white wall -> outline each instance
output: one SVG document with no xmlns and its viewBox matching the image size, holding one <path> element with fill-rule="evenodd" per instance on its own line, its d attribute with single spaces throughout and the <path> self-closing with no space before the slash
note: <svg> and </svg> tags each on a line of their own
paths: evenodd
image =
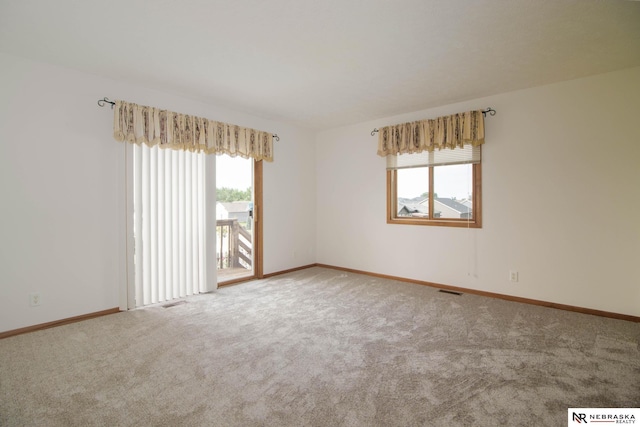
<svg viewBox="0 0 640 427">
<path fill-rule="evenodd" d="M 278 133 L 281 139 L 275 146 L 275 162 L 264 165 L 264 272 L 268 273 L 315 262 L 315 171 L 307 166 L 314 163 L 313 134 L 303 129 L 156 91 L 0 53 L 0 253 L 0 332 L 117 307 L 122 303 L 124 277 L 124 195 L 123 164 L 124 146 L 112 139 L 112 113 L 110 109 L 97 107 L 96 101 L 105 96 L 173 110 Z M 28 298 L 29 292 L 41 292 L 42 306 L 30 308 Z"/>
<path fill-rule="evenodd" d="M 274 163 L 264 163 L 264 194 L 263 198 L 264 210 L 264 274 L 316 263 L 315 235 L 316 231 L 316 207 L 315 148 L 313 142 L 313 134 L 300 129 L 278 126 L 277 131 L 281 141 L 275 142 Z"/>
<path fill-rule="evenodd" d="M 640 115 L 640 67 L 617 72 L 460 103 L 321 132 L 316 136 L 317 224 L 317 262 L 378 273 L 631 315 L 640 316 L 640 225 L 640 133 L 637 128 Z M 377 137 L 370 137 L 370 131 L 376 127 L 491 106 L 497 110 L 497 115 L 486 119 L 486 143 L 483 149 L 483 228 L 477 230 L 385 224 L 385 161 L 376 154 Z M 508 281 L 508 270 L 519 270 L 519 283 Z"/>
</svg>

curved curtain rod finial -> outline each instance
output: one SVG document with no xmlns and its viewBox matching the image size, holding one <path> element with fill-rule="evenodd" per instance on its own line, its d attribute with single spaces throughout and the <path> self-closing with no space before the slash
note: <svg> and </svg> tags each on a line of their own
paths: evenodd
<svg viewBox="0 0 640 427">
<path fill-rule="evenodd" d="M 371 136 L 374 136 L 375 133 L 379 132 L 379 130 L 380 129 L 374 128 L 375 129 L 371 131 Z"/>
<path fill-rule="evenodd" d="M 105 105 L 105 103 L 111 104 L 111 108 L 113 109 L 115 105 L 115 102 L 111 101 L 106 97 L 105 97 L 102 99 L 97 101 L 97 103 L 100 107 L 104 107 Z"/>
<path fill-rule="evenodd" d="M 272 136 L 275 140 L 276 141 L 280 141 L 280 139 L 278 135 L 277 134 L 273 134 Z"/>
</svg>

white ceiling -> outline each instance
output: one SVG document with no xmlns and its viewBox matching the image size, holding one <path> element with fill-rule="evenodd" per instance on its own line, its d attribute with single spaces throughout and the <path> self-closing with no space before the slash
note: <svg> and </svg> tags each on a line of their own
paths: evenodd
<svg viewBox="0 0 640 427">
<path fill-rule="evenodd" d="M 640 65 L 640 1 L 609 0 L 159 0 L 0 0 L 0 51 L 60 65 L 177 94 L 267 118 L 294 123 L 314 129 L 322 129 L 424 109 L 451 103 Z"/>
</svg>

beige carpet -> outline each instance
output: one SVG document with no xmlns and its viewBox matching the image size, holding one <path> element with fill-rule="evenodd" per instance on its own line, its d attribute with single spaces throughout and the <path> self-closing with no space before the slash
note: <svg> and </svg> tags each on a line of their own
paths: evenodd
<svg viewBox="0 0 640 427">
<path fill-rule="evenodd" d="M 473 426 L 567 426 L 567 407 L 640 407 L 640 324 L 467 295 L 454 296 L 426 287 L 320 268 L 314 268 L 232 287 L 188 299 L 186 303 L 167 308 L 156 306 L 0 340 L 0 426 Z"/>
</svg>

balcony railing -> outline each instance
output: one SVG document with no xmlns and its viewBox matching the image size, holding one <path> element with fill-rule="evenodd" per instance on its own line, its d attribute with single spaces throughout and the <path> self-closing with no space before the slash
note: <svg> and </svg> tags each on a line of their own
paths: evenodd
<svg viewBox="0 0 640 427">
<path fill-rule="evenodd" d="M 252 235 L 239 223 L 237 219 L 218 219 L 216 223 L 217 249 L 217 269 L 221 278 L 226 273 L 242 273 L 245 269 L 247 274 L 253 272 L 252 259 Z"/>
</svg>

